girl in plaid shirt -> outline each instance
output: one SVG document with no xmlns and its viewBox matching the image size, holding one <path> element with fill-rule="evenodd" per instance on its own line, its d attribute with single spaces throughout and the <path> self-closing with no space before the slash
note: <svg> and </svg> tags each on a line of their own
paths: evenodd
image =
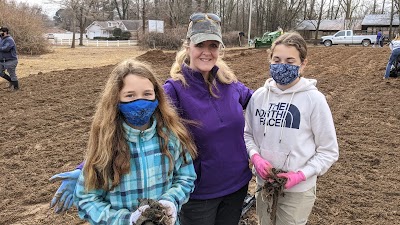
<svg viewBox="0 0 400 225">
<path fill-rule="evenodd" d="M 162 87 L 148 67 L 141 63 L 131 60 L 127 60 L 116 66 L 108 80 L 97 107 L 92 124 L 89 139 L 87 152 L 83 171 L 79 177 L 74 194 L 74 201 L 78 208 L 79 216 L 92 224 L 135 224 L 140 215 L 148 206 L 139 206 L 138 199 L 151 199 L 156 200 L 168 209 L 171 219 L 171 224 L 178 224 L 177 215 L 183 204 L 188 201 L 189 195 L 193 190 L 196 177 L 192 160 L 197 154 L 195 145 L 185 127 L 174 110 L 169 103 Z"/>
</svg>

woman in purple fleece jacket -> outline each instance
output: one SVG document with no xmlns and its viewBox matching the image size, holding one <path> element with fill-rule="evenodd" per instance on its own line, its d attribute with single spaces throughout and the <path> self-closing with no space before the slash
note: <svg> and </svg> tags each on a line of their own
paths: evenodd
<svg viewBox="0 0 400 225">
<path fill-rule="evenodd" d="M 197 178 L 194 191 L 190 196 L 190 200 L 183 205 L 179 217 L 182 225 L 233 225 L 238 224 L 240 218 L 242 205 L 248 189 L 248 184 L 252 176 L 249 166 L 248 157 L 244 141 L 244 126 L 245 122 L 243 112 L 253 92 L 239 81 L 230 69 L 220 57 L 221 50 L 223 46 L 220 23 L 220 18 L 214 14 L 195 13 L 191 17 L 186 40 L 178 54 L 170 72 L 171 78 L 166 81 L 164 89 L 177 109 L 182 118 L 195 122 L 189 128 L 197 145 L 199 156 L 194 162 Z M 60 192 L 52 201 L 52 206 L 61 201 L 61 211 L 69 208 L 63 206 L 62 196 Z M 60 175 L 56 175 L 53 180 L 60 179 Z M 67 180 L 63 180 L 66 186 Z"/>
</svg>

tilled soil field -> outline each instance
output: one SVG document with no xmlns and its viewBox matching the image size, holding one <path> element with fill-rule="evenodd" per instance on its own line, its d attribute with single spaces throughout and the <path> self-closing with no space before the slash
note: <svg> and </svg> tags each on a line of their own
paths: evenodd
<svg viewBox="0 0 400 225">
<path fill-rule="evenodd" d="M 340 149 L 340 157 L 337 163 L 323 176 L 319 178 L 317 190 L 317 200 L 309 220 L 308 225 L 342 225 L 346 224 L 385 225 L 400 224 L 400 103 L 400 79 L 391 79 L 387 82 L 382 79 L 390 50 L 386 48 L 340 47 L 309 47 L 309 63 L 303 76 L 319 80 L 317 86 L 326 96 L 334 117 Z M 83 158 L 91 120 L 98 97 L 113 66 L 81 69 L 69 69 L 20 78 L 21 90 L 17 92 L 0 91 L 0 116 L 1 120 L 0 133 L 0 224 L 39 224 L 43 225 L 66 224 L 86 224 L 78 218 L 75 208 L 66 214 L 56 215 L 49 207 L 49 202 L 60 183 L 51 184 L 47 181 L 53 174 L 73 169 Z M 255 89 L 263 85 L 268 76 L 268 63 L 266 50 L 226 50 L 225 59 L 242 82 L 251 88 Z M 137 58 L 151 64 L 163 82 L 168 76 L 175 54 L 158 51 L 149 51 Z M 243 219 L 243 224 L 257 225 L 253 208 Z"/>
</svg>

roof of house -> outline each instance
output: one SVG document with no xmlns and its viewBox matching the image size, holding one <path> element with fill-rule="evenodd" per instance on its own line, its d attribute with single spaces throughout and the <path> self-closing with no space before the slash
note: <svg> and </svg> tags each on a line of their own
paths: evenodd
<svg viewBox="0 0 400 225">
<path fill-rule="evenodd" d="M 368 14 L 370 15 L 366 15 L 363 20 L 362 23 L 363 26 L 369 26 L 373 25 L 380 26 L 378 25 L 389 26 L 390 24 L 390 14 Z M 394 14 L 393 17 L 393 21 L 392 25 L 394 25 L 398 26 L 399 24 L 399 16 L 398 14 Z"/>
<path fill-rule="evenodd" d="M 111 21 L 95 21 L 86 28 L 87 29 L 91 26 L 95 24 L 101 27 L 106 30 L 112 30 L 116 28 L 116 26 L 110 27 L 108 25 L 109 22 L 116 23 L 120 23 L 124 25 L 128 31 L 134 31 L 139 29 L 142 23 L 142 20 L 115 20 Z"/>
<path fill-rule="evenodd" d="M 335 31 L 342 30 L 346 29 L 361 30 L 361 20 L 351 20 L 338 19 L 334 20 L 321 20 L 319 28 L 320 31 Z M 294 28 L 297 30 L 306 30 L 315 31 L 317 26 L 317 20 L 303 20 Z"/>
<path fill-rule="evenodd" d="M 138 30 L 141 26 L 143 22 L 142 20 L 122 20 L 123 23 L 127 29 L 128 30 Z"/>
</svg>

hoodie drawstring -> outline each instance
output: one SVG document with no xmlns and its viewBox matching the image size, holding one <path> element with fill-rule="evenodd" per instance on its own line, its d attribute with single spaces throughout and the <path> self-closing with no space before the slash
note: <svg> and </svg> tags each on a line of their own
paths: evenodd
<svg viewBox="0 0 400 225">
<path fill-rule="evenodd" d="M 280 144 L 282 139 L 284 127 L 286 126 L 286 120 L 287 114 L 289 110 L 290 106 L 294 96 L 295 92 L 293 92 L 288 105 L 286 110 L 285 113 L 283 120 L 283 124 L 282 122 L 280 127 L 281 129 L 279 141 Z"/>
<path fill-rule="evenodd" d="M 268 86 L 267 97 L 266 108 L 267 106 L 266 110 L 265 119 L 264 132 L 264 136 L 266 136 L 267 126 L 268 124 L 267 119 L 269 114 L 269 110 L 268 106 L 269 107 L 270 91 L 270 86 Z M 264 103 L 265 101 L 265 95 L 263 101 Z"/>
</svg>

